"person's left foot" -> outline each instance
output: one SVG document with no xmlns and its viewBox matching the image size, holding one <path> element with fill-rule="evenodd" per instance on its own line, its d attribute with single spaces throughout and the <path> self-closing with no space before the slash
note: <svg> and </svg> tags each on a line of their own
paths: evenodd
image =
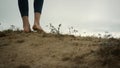
<svg viewBox="0 0 120 68">
<path fill-rule="evenodd" d="M 45 33 L 45 31 L 39 26 L 41 25 L 38 25 L 34 24 L 32 28 L 33 28 L 33 30 L 43 33 Z"/>
</svg>

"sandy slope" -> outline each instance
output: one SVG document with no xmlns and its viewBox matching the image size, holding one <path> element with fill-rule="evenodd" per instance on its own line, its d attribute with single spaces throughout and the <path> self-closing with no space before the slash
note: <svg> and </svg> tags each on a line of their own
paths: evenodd
<svg viewBox="0 0 120 68">
<path fill-rule="evenodd" d="M 117 57 L 120 57 L 120 46 L 118 42 L 120 42 L 120 40 L 114 39 L 109 43 L 114 45 L 112 48 L 116 49 L 117 51 L 115 53 L 117 54 L 111 55 L 107 54 L 103 47 L 103 49 L 102 50 L 103 42 L 106 40 L 92 37 L 77 37 L 65 35 L 61 35 L 45 34 L 37 33 L 33 32 L 31 33 L 13 32 L 7 33 L 1 32 L 0 35 L 0 68 L 120 68 L 120 59 Z M 108 51 L 114 52 L 115 51 L 113 50 L 109 50 L 108 48 Z M 109 56 L 113 56 L 111 57 L 108 59 Z M 106 45 L 106 43 L 103 44 Z M 107 57 L 107 58 L 105 57 L 106 55 Z M 102 52 L 103 54 L 100 53 Z M 116 48 L 117 45 L 117 49 Z M 110 54 L 112 54 L 111 52 Z M 113 41 L 114 40 L 116 41 Z"/>
</svg>

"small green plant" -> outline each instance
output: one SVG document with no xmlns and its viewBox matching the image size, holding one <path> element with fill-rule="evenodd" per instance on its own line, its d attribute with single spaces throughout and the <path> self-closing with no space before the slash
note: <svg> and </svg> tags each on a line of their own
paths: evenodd
<svg viewBox="0 0 120 68">
<path fill-rule="evenodd" d="M 60 31 L 62 24 L 59 24 L 57 28 L 54 27 L 56 26 L 54 26 L 50 23 L 49 27 L 50 31 L 50 33 L 56 34 L 60 35 L 62 33 Z"/>
<path fill-rule="evenodd" d="M 15 26 L 14 25 L 10 25 L 10 28 L 6 30 L 3 30 L 3 32 L 8 33 L 13 32 L 15 28 Z"/>
<path fill-rule="evenodd" d="M 99 32 L 98 37 L 99 38 L 103 37 L 102 36 Z"/>
<path fill-rule="evenodd" d="M 16 27 L 14 25 L 10 25 L 10 28 L 9 29 L 13 31 L 14 31 Z"/>
<path fill-rule="evenodd" d="M 13 31 L 17 32 L 21 32 L 21 30 L 15 26 L 14 25 L 10 25 L 9 29 L 1 31 L 6 33 L 15 32 Z"/>
<path fill-rule="evenodd" d="M 111 40 L 110 42 L 109 39 L 113 38 L 112 34 L 111 34 L 107 31 L 106 30 L 105 35 L 103 35 L 103 40 L 101 44 L 101 45 L 106 46 L 112 46 L 113 45 Z"/>
<path fill-rule="evenodd" d="M 105 31 L 105 33 L 104 38 L 107 39 L 112 38 L 112 35 L 107 31 Z"/>
<path fill-rule="evenodd" d="M 69 26 L 69 34 L 75 34 L 79 31 L 75 29 L 71 26 L 70 28 Z"/>
</svg>

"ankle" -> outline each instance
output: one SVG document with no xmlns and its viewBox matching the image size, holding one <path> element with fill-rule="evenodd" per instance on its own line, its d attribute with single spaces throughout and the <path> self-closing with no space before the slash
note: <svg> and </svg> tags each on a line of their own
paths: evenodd
<svg viewBox="0 0 120 68">
<path fill-rule="evenodd" d="M 40 25 L 40 23 L 38 22 L 34 22 L 34 25 Z"/>
</svg>

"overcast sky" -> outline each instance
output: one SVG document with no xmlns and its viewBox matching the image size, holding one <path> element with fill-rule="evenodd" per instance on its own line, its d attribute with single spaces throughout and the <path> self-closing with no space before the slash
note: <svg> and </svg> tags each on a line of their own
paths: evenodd
<svg viewBox="0 0 120 68">
<path fill-rule="evenodd" d="M 43 12 L 42 15 L 41 20 L 41 24 L 44 30 L 47 31 L 48 31 L 48 27 L 45 26 L 50 24 L 48 23 L 52 23 L 52 24 L 57 27 L 58 24 L 62 24 L 62 32 L 68 32 L 68 28 L 72 26 L 80 32 L 103 32 L 107 31 L 116 33 L 120 32 L 120 0 L 44 0 Z M 2 25 L 0 26 L 0 30 L 3 29 L 9 28 L 10 25 L 14 25 L 19 28 L 22 29 L 22 23 L 20 15 L 18 8 L 18 5 L 17 0 L 0 0 L 0 21 Z M 29 0 L 30 10 L 30 24 L 33 25 L 33 1 L 35 0 Z"/>
</svg>

